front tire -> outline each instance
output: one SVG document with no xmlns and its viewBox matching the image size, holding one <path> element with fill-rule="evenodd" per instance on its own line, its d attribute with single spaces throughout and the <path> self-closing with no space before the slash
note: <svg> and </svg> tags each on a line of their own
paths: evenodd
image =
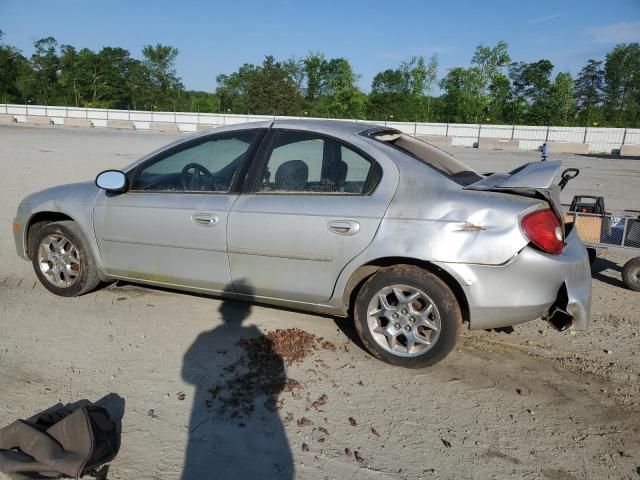
<svg viewBox="0 0 640 480">
<path fill-rule="evenodd" d="M 32 264 L 36 275 L 45 288 L 57 295 L 67 297 L 78 296 L 89 292 L 97 287 L 100 282 L 96 265 L 88 242 L 75 222 L 71 221 L 61 221 L 46 225 L 36 233 L 35 237 L 30 244 L 34 246 L 31 254 Z"/>
<path fill-rule="evenodd" d="M 357 296 L 354 307 L 354 317 L 356 329 L 366 349 L 375 357 L 390 364 L 408 368 L 422 368 L 432 365 L 445 358 L 455 346 L 461 330 L 462 322 L 462 313 L 456 297 L 446 283 L 435 275 L 423 269 L 408 264 L 383 269 L 371 276 L 362 287 Z"/>
</svg>

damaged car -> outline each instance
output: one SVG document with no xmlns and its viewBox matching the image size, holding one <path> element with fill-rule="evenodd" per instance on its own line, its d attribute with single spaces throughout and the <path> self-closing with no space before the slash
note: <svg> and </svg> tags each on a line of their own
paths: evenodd
<svg viewBox="0 0 640 480">
<path fill-rule="evenodd" d="M 492 329 L 543 318 L 559 329 L 587 328 L 590 314 L 591 276 L 587 252 L 569 223 L 565 226 L 556 178 L 561 162 L 532 162 L 508 173 L 480 174 L 442 150 L 396 130 L 364 123 L 314 120 L 277 120 L 226 126 L 178 140 L 141 158 L 125 169 L 101 172 L 94 181 L 54 187 L 28 196 L 19 205 L 13 227 L 18 255 L 30 260 L 41 283 L 54 294 L 71 297 L 91 292 L 103 282 L 121 280 L 203 293 L 352 318 L 363 344 L 373 356 L 392 364 L 411 368 L 426 367 L 444 358 L 454 347 L 464 324 L 470 329 Z"/>
</svg>

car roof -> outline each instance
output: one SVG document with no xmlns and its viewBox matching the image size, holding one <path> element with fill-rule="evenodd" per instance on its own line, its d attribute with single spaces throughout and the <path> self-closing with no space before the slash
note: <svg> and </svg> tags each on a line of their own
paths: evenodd
<svg viewBox="0 0 640 480">
<path fill-rule="evenodd" d="M 377 125 L 371 123 L 348 120 L 343 121 L 337 120 L 309 119 L 277 119 L 272 123 L 271 128 L 295 129 L 311 131 L 342 136 L 356 135 Z"/>
<path fill-rule="evenodd" d="M 339 136 L 347 136 L 360 133 L 373 128 L 382 128 L 379 124 L 346 120 L 304 119 L 276 119 L 274 120 L 266 120 L 228 124 L 223 127 L 214 127 L 210 129 L 199 132 L 194 137 L 202 136 L 217 132 L 224 132 L 256 128 L 276 128 L 302 130 L 328 134 Z"/>
</svg>

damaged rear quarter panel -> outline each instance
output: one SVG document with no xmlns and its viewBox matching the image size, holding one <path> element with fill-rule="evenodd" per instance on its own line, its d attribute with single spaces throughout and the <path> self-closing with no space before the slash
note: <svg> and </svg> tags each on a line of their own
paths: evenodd
<svg viewBox="0 0 640 480">
<path fill-rule="evenodd" d="M 522 215 L 545 203 L 538 199 L 503 193 L 464 190 L 463 187 L 410 157 L 396 155 L 394 159 L 401 173 L 400 183 L 375 236 L 369 247 L 345 267 L 337 282 L 332 304 L 341 305 L 343 293 L 349 280 L 359 267 L 382 258 L 403 257 L 436 263 L 464 285 L 471 281 L 462 277 L 452 268 L 448 268 L 447 264 L 475 264 L 491 266 L 504 265 L 516 256 L 529 242 L 522 232 L 519 223 Z"/>
<path fill-rule="evenodd" d="M 393 255 L 406 256 L 434 262 L 497 265 L 504 264 L 527 245 L 528 241 L 520 229 L 519 220 L 523 213 L 539 206 L 540 200 L 501 193 L 468 191 L 448 179 L 434 181 L 435 171 L 427 174 L 406 176 L 393 199 L 370 250 L 385 250 Z"/>
</svg>

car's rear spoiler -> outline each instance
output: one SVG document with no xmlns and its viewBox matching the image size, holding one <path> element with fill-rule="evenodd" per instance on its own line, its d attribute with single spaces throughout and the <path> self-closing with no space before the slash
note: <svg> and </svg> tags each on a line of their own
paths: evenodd
<svg viewBox="0 0 640 480">
<path fill-rule="evenodd" d="M 550 190 L 555 187 L 553 182 L 557 173 L 562 165 L 560 161 L 539 161 L 526 164 L 507 174 L 495 173 L 464 188 L 471 190 Z"/>
<path fill-rule="evenodd" d="M 561 166 L 561 161 L 539 161 L 526 164 L 506 174 L 498 173 L 492 174 L 479 181 L 465 187 L 467 190 L 490 191 L 506 192 L 521 195 L 530 196 L 534 195 L 544 197 L 558 217 L 562 226 L 564 226 L 562 205 L 560 199 L 560 187 L 553 182 Z"/>
</svg>

